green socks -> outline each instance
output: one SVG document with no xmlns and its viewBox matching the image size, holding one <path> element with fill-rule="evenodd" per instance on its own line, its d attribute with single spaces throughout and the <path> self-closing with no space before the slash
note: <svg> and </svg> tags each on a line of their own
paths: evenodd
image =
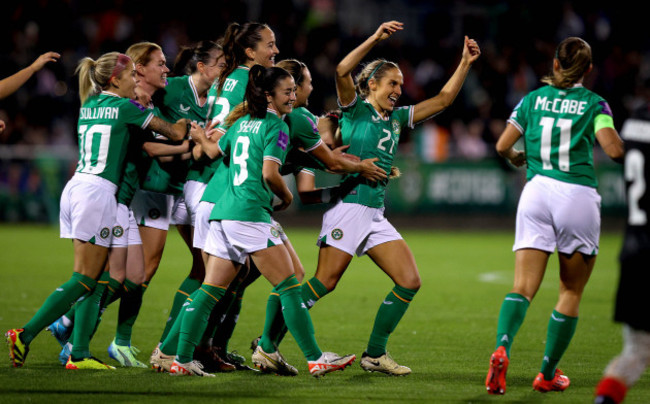
<svg viewBox="0 0 650 404">
<path fill-rule="evenodd" d="M 283 325 L 285 324 L 281 308 L 281 303 L 279 294 L 274 289 L 269 296 L 267 303 L 266 315 L 263 332 L 260 340 L 258 344 L 265 352 L 270 353 L 276 352 L 277 348 L 272 335 L 274 327 L 281 321 Z"/>
<path fill-rule="evenodd" d="M 90 357 L 89 345 L 91 337 L 95 329 L 100 312 L 101 300 L 109 284 L 110 272 L 103 272 L 92 293 L 77 303 L 78 306 L 75 318 L 75 322 L 72 335 L 73 345 L 71 356 L 73 360 L 79 360 L 85 358 Z"/>
<path fill-rule="evenodd" d="M 172 327 L 176 319 L 181 308 L 189 296 L 200 287 L 202 282 L 199 280 L 193 279 L 188 277 L 184 280 L 175 294 L 171 310 L 162 335 L 160 341 L 164 340 Z"/>
<path fill-rule="evenodd" d="M 396 285 L 386 297 L 378 310 L 375 321 L 366 352 L 372 357 L 377 357 L 383 355 L 386 351 L 386 347 L 389 336 L 394 330 L 408 308 L 410 303 L 418 290 L 409 289 Z"/>
<path fill-rule="evenodd" d="M 301 287 L 302 299 L 308 309 L 311 309 L 316 302 L 330 292 L 316 277 L 313 277 L 309 280 L 304 282 Z M 268 334 L 266 329 L 262 337 L 266 336 L 270 340 L 272 341 L 276 351 L 288 330 L 282 314 L 280 311 L 272 321 Z M 264 323 L 266 327 L 268 323 Z M 263 348 L 267 353 L 266 349 Z"/>
<path fill-rule="evenodd" d="M 54 291 L 46 300 L 29 322 L 23 327 L 25 330 L 22 335 L 23 342 L 28 345 L 39 332 L 63 315 L 79 298 L 85 294 L 92 292 L 96 284 L 95 280 L 79 273 L 74 272 L 69 280 Z"/>
<path fill-rule="evenodd" d="M 501 307 L 498 322 L 496 344 L 496 348 L 503 345 L 509 358 L 510 351 L 513 340 L 523 322 L 530 303 L 523 295 L 512 293 L 508 293 L 505 297 Z"/>
<path fill-rule="evenodd" d="M 204 333 L 211 311 L 224 294 L 227 288 L 204 283 L 198 290 L 192 302 L 185 310 L 180 327 L 178 347 L 176 354 L 179 362 L 184 363 L 192 361 L 194 351 Z"/>
<path fill-rule="evenodd" d="M 544 356 L 540 372 L 543 372 L 545 380 L 552 380 L 554 376 L 556 367 L 561 358 L 568 347 L 575 332 L 578 321 L 578 317 L 569 317 L 554 310 L 551 315 L 548 326 L 547 334 L 547 338 Z"/>
<path fill-rule="evenodd" d="M 119 307 L 117 325 L 115 337 L 115 342 L 117 345 L 128 346 L 130 345 L 133 326 L 138 315 L 142 303 L 143 293 L 143 289 L 142 285 L 138 285 L 126 278 L 122 287 L 120 305 Z"/>
<path fill-rule="evenodd" d="M 186 300 L 181 308 L 178 315 L 166 337 L 163 341 L 160 342 L 160 350 L 164 353 L 168 355 L 176 355 L 181 326 L 186 313 L 186 308 L 189 307 L 192 302 L 201 291 L 198 289 L 190 295 Z"/>
<path fill-rule="evenodd" d="M 301 291 L 303 300 L 309 309 L 320 299 L 330 292 L 316 277 L 312 277 L 312 278 L 304 283 Z"/>
<path fill-rule="evenodd" d="M 302 301 L 302 295 L 300 285 L 295 276 L 292 274 L 273 289 L 271 297 L 269 299 L 269 305 L 273 304 L 276 307 L 270 307 L 267 305 L 267 319 L 272 318 L 269 314 L 268 311 L 279 310 L 283 315 L 288 328 L 308 361 L 317 360 L 322 354 L 315 338 L 315 334 L 311 318 L 305 305 Z M 279 304 L 275 303 L 278 299 L 272 299 L 274 293 L 279 295 Z M 274 348 L 271 352 L 275 352 Z"/>
<path fill-rule="evenodd" d="M 243 295 L 246 289 L 243 287 L 237 290 L 232 299 L 222 321 L 217 325 L 212 344 L 214 346 L 220 348 L 225 352 L 228 352 L 228 344 L 236 326 L 242 306 Z"/>
</svg>

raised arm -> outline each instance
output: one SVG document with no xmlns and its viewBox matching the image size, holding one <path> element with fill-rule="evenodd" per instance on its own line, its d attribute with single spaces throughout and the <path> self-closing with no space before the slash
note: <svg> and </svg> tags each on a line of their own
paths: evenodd
<svg viewBox="0 0 650 404">
<path fill-rule="evenodd" d="M 396 21 L 382 23 L 375 33 L 341 60 L 336 69 L 336 87 L 338 99 L 342 105 L 348 105 L 354 100 L 355 94 L 355 88 L 354 81 L 352 77 L 352 72 L 361 61 L 376 44 L 388 38 L 397 31 L 403 29 L 403 23 Z"/>
<path fill-rule="evenodd" d="M 0 81 L 0 99 L 4 98 L 10 95 L 20 88 L 33 74 L 42 69 L 45 64 L 49 62 L 56 62 L 60 56 L 60 54 L 55 52 L 46 52 L 38 57 L 31 65 L 8 77 Z"/>
<path fill-rule="evenodd" d="M 455 72 L 442 89 L 439 94 L 415 105 L 414 112 L 413 123 L 417 123 L 427 119 L 450 106 L 460 91 L 472 64 L 477 60 L 480 55 L 480 49 L 476 41 L 465 36 L 462 57 L 460 62 Z"/>
</svg>

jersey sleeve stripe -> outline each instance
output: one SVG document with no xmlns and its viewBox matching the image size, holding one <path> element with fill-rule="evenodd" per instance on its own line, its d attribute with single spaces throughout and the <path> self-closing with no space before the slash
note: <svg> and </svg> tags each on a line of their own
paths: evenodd
<svg viewBox="0 0 650 404">
<path fill-rule="evenodd" d="M 523 134 L 524 132 L 523 128 L 519 125 L 519 123 L 512 119 L 508 119 L 507 122 L 508 123 L 512 124 L 519 132 Z"/>
<path fill-rule="evenodd" d="M 149 113 L 149 114 L 141 126 L 141 129 L 146 129 L 150 123 L 154 116 L 154 114 L 153 113 Z"/>
<path fill-rule="evenodd" d="M 314 150 L 320 146 L 323 142 L 322 140 L 319 140 L 316 144 L 311 147 L 307 149 L 305 149 L 305 152 L 310 152 Z"/>
<path fill-rule="evenodd" d="M 282 165 L 282 161 L 279 159 L 277 157 L 268 155 L 263 157 L 263 160 L 267 160 L 276 162 L 277 164 Z"/>
<path fill-rule="evenodd" d="M 354 98 L 350 103 L 346 105 L 342 105 L 340 99 L 337 98 L 337 103 L 340 108 L 348 108 L 352 106 L 357 102 L 358 96 L 355 92 L 355 96 Z"/>
</svg>

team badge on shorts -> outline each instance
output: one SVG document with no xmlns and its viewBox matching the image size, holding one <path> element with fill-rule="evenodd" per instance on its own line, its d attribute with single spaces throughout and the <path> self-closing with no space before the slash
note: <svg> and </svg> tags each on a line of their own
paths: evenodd
<svg viewBox="0 0 650 404">
<path fill-rule="evenodd" d="M 392 129 L 395 134 L 399 135 L 401 130 L 399 122 L 396 120 L 392 120 L 391 125 L 392 123 Z"/>
<path fill-rule="evenodd" d="M 123 236 L 124 232 L 123 228 L 121 226 L 117 226 L 115 227 L 114 227 L 112 232 L 114 237 L 120 238 L 119 237 Z"/>
<path fill-rule="evenodd" d="M 331 231 L 331 235 L 334 240 L 340 240 L 343 236 L 343 232 L 341 229 L 337 228 L 336 228 Z"/>
<path fill-rule="evenodd" d="M 154 208 L 149 211 L 149 217 L 154 220 L 159 218 L 160 216 L 161 215 L 159 210 L 155 208 Z"/>
<path fill-rule="evenodd" d="M 100 232 L 100 237 L 104 239 L 105 239 L 109 236 L 111 232 L 109 228 L 105 227 Z"/>
<path fill-rule="evenodd" d="M 271 235 L 275 238 L 279 237 L 279 231 L 275 227 L 271 227 L 270 230 Z"/>
</svg>

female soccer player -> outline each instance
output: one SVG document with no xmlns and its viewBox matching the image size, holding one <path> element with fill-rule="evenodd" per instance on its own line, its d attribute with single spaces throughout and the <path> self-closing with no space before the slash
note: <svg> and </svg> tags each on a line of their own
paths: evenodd
<svg viewBox="0 0 650 404">
<path fill-rule="evenodd" d="M 357 176 L 346 176 L 341 185 L 351 181 L 358 181 L 350 192 L 325 213 L 318 243 L 320 247 L 318 264 L 315 276 L 303 284 L 303 299 L 310 306 L 334 289 L 355 254 L 360 255 L 367 254 L 396 284 L 379 308 L 369 342 L 360 362 L 362 369 L 396 375 L 405 375 L 411 371 L 408 367 L 399 365 L 386 353 L 386 346 L 388 338 L 397 325 L 420 286 L 420 278 L 414 258 L 405 241 L 383 215 L 385 190 L 388 180 L 371 183 Z M 336 85 L 339 103 L 342 109 L 342 142 L 349 147 L 348 152 L 362 158 L 379 158 L 378 164 L 386 173 L 390 171 L 402 128 L 421 122 L 441 112 L 451 104 L 460 90 L 472 64 L 481 54 L 475 41 L 465 37 L 461 61 L 455 72 L 438 95 L 413 106 L 396 108 L 396 104 L 402 92 L 403 76 L 397 64 L 381 59 L 373 61 L 365 66 L 354 81 L 351 73 L 374 46 L 403 28 L 403 23 L 391 21 L 382 24 L 375 33 L 350 53 L 338 64 L 336 72 Z"/>
<path fill-rule="evenodd" d="M 193 121 L 204 127 L 209 111 L 208 94 L 209 90 L 224 67 L 224 55 L 221 45 L 213 41 L 201 41 L 193 47 L 185 48 L 178 54 L 174 66 L 174 77 L 169 78 L 162 102 L 161 109 L 163 116 L 187 116 Z M 204 277 L 204 265 L 200 250 L 193 247 L 193 237 L 196 209 L 203 190 L 194 186 L 195 180 L 187 184 L 187 180 L 194 180 L 205 168 L 201 161 L 188 160 L 189 164 L 181 163 L 184 167 L 175 166 L 185 175 L 179 176 L 170 185 L 174 190 L 174 207 L 172 213 L 172 219 L 192 254 L 192 267 L 189 274 L 181 284 L 174 297 L 170 314 L 161 338 L 161 341 L 169 331 L 186 297 L 199 287 Z M 161 256 L 155 255 L 158 262 Z"/>
<path fill-rule="evenodd" d="M 145 274 L 144 291 L 155 274 L 160 264 L 170 224 L 176 224 L 180 233 L 190 248 L 193 257 L 192 268 L 188 277 L 182 284 L 177 294 L 182 294 L 183 299 L 199 286 L 203 278 L 204 270 L 200 254 L 195 252 L 191 246 L 192 232 L 190 220 L 183 195 L 183 187 L 188 173 L 190 154 L 174 158 L 169 161 L 154 161 L 146 178 L 133 199 L 132 208 L 139 226 L 143 245 L 145 265 Z M 212 41 L 202 41 L 193 47 L 185 48 L 178 54 L 174 67 L 177 76 L 166 78 L 166 86 L 157 89 L 157 93 L 152 95 L 156 109 L 161 116 L 167 119 L 177 119 L 181 117 L 204 125 L 207 113 L 207 92 L 220 71 L 219 60 L 222 54 L 220 46 Z M 175 299 L 168 321 L 170 325 L 181 307 Z"/>
<path fill-rule="evenodd" d="M 486 387 L 489 394 L 506 394 L 506 376 L 513 339 L 524 319 L 529 305 L 540 287 L 550 255 L 557 249 L 560 269 L 560 287 L 559 298 L 549 320 L 545 352 L 540 372 L 534 379 L 533 388 L 541 392 L 566 390 L 570 383 L 569 379 L 556 367 L 571 340 L 577 325 L 579 305 L 583 291 L 592 271 L 598 251 L 600 228 L 600 197 L 596 190 L 597 185 L 593 165 L 592 150 L 595 138 L 611 159 L 620 159 L 623 154 L 623 144 L 614 127 L 612 113 L 605 99 L 581 86 L 584 78 L 592 68 L 591 47 L 581 38 L 571 37 L 561 42 L 557 48 L 551 74 L 541 80 L 548 85 L 527 94 L 514 109 L 496 145 L 497 152 L 516 166 L 527 165 L 527 180 L 518 205 L 514 246 L 515 256 L 514 286 L 502 303 L 497 329 L 496 350 L 491 357 Z M 525 142 L 525 153 L 512 147 L 522 135 Z"/>
<path fill-rule="evenodd" d="M 359 173 L 370 181 L 378 181 L 387 178 L 384 170 L 374 164 L 378 159 L 372 158 L 361 161 L 348 159 L 343 154 L 333 152 L 322 140 L 317 128 L 318 118 L 307 109 L 309 97 L 313 89 L 310 71 L 304 63 L 294 59 L 289 59 L 278 62 L 277 66 L 290 72 L 296 84 L 296 97 L 293 110 L 283 118 L 289 128 L 289 144 L 286 164 L 282 167 L 281 175 L 294 174 L 299 195 L 303 203 L 312 203 L 329 202 L 335 195 L 323 196 L 332 191 L 328 189 L 315 190 L 315 180 L 313 168 L 304 168 L 301 163 L 339 173 Z M 267 319 L 265 329 L 259 341 L 254 342 L 253 363 L 261 369 L 283 375 L 293 375 L 297 373 L 296 369 L 284 360 L 277 347 L 282 336 L 274 335 L 284 329 L 282 313 L 276 313 L 275 318 Z M 305 272 L 301 262 L 286 234 L 281 230 L 281 237 L 291 256 L 296 277 L 300 283 L 303 279 Z M 280 361 L 269 361 L 268 356 L 275 351 Z M 268 300 L 277 300 L 278 296 L 272 293 Z M 273 219 L 274 225 L 280 229 L 283 228 Z M 299 155 L 309 153 L 309 157 Z M 244 284 L 250 284 L 250 280 Z"/>
<path fill-rule="evenodd" d="M 267 306 L 267 311 L 283 311 L 289 328 L 309 362 L 310 373 L 315 376 L 343 369 L 354 361 L 355 355 L 340 357 L 330 352 L 322 352 L 316 343 L 308 312 L 300 300 L 299 291 L 290 256 L 270 215 L 272 211 L 285 209 L 294 198 L 278 172 L 284 161 L 289 140 L 288 128 L 280 117 L 291 112 L 295 97 L 295 83 L 290 74 L 283 69 L 253 66 L 246 92 L 246 114 L 237 120 L 219 141 L 219 149 L 231 158 L 227 187 L 212 212 L 210 230 L 205 249 L 209 256 L 207 264 L 205 281 L 183 315 L 175 361 L 171 367 L 171 373 L 207 376 L 198 361 L 192 361 L 192 353 L 205 329 L 205 322 L 215 304 L 219 301 L 249 255 L 260 271 L 272 284 L 281 301 Z M 205 143 L 198 126 L 193 125 L 192 135 L 199 143 Z M 274 208 L 271 203 L 274 193 L 282 202 Z M 164 343 L 161 348 L 164 355 L 168 348 Z"/>
<path fill-rule="evenodd" d="M 136 77 L 133 63 L 128 56 L 114 52 L 103 55 L 96 61 L 90 58 L 83 58 L 76 71 L 79 75 L 80 98 L 82 104 L 78 126 L 80 149 L 80 156 L 75 175 L 67 184 L 63 192 L 61 202 L 61 237 L 73 239 L 75 255 L 74 272 L 71 279 L 51 294 L 35 315 L 23 328 L 9 330 L 6 334 L 13 366 L 18 367 L 23 365 L 31 342 L 41 330 L 58 318 L 81 296 L 91 294 L 104 267 L 114 228 L 117 205 L 115 194 L 119 182 L 122 176 L 129 135 L 128 128 L 133 125 L 154 130 L 174 140 L 181 140 L 187 133 L 187 124 L 185 120 L 180 120 L 174 124 L 168 123 L 131 101 L 135 96 Z M 66 366 L 71 369 L 105 369 L 110 368 L 87 353 L 81 357 L 71 355 Z M 81 345 L 87 341 L 78 341 Z"/>
<path fill-rule="evenodd" d="M 189 152 L 189 139 L 178 144 L 156 141 L 151 132 L 140 135 L 142 147 L 137 147 L 132 162 L 128 165 L 117 195 L 118 201 L 118 220 L 120 210 L 123 216 L 124 237 L 116 237 L 109 256 L 109 266 L 112 279 L 123 280 L 123 284 L 115 338 L 108 349 L 109 356 L 125 366 L 148 367 L 135 357 L 138 351 L 131 343 L 132 329 L 140 309 L 142 301 L 143 287 L 146 277 L 144 266 L 144 253 L 136 219 L 132 210 L 128 208 L 141 181 L 145 183 L 147 174 L 156 175 L 159 160 L 166 158 L 176 158 Z M 166 58 L 160 46 L 150 42 L 140 42 L 129 47 L 126 53 L 134 61 L 138 77 L 139 99 L 148 109 L 156 111 L 151 99 L 156 91 L 165 88 L 169 70 L 166 65 Z M 147 173 L 143 171 L 153 167 L 155 171 Z"/>
<path fill-rule="evenodd" d="M 129 146 L 124 174 L 116 195 L 118 204 L 117 217 L 117 224 L 108 257 L 110 271 L 103 273 L 94 292 L 101 303 L 100 315 L 108 304 L 121 297 L 116 335 L 108 350 L 109 356 L 124 366 L 148 367 L 136 359 L 137 348 L 130 346 L 132 327 L 141 306 L 144 277 L 144 267 L 142 245 L 136 221 L 129 207 L 142 176 L 143 183 L 147 175 L 156 177 L 158 164 L 153 158 L 180 154 L 188 152 L 189 141 L 185 140 L 179 145 L 168 144 L 154 139 L 153 131 L 130 127 L 130 140 L 133 144 Z M 129 47 L 126 53 L 135 63 L 137 81 L 136 92 L 138 102 L 156 114 L 151 98 L 157 89 L 165 88 L 168 70 L 166 66 L 166 59 L 159 45 L 148 42 L 140 42 Z M 65 365 L 73 347 L 75 338 L 69 338 L 73 331 L 72 322 L 75 316 L 77 304 L 71 310 L 52 324 L 48 328 L 63 347 L 59 359 Z M 92 333 L 96 327 L 91 321 L 85 321 L 74 327 L 75 332 Z"/>
<path fill-rule="evenodd" d="M 275 40 L 275 34 L 268 25 L 255 22 L 248 22 L 243 24 L 231 23 L 225 31 L 222 44 L 224 52 L 225 64 L 217 80 L 208 93 L 209 106 L 208 121 L 218 129 L 210 139 L 214 143 L 229 128 L 224 122 L 227 115 L 236 107 L 243 102 L 250 68 L 255 65 L 271 67 L 275 64 L 275 57 L 279 52 Z M 237 294 L 236 285 L 232 285 L 226 296 L 215 309 L 215 313 L 210 320 L 203 343 L 196 351 L 207 370 L 228 371 L 234 366 L 238 369 L 250 369 L 243 365 L 245 358 L 233 352 L 228 352 L 228 342 L 235 326 L 241 306 L 242 292 Z M 196 213 L 193 217 L 195 226 L 194 239 L 194 247 L 203 251 L 209 227 L 209 217 L 213 204 L 220 196 L 226 180 L 228 165 L 220 158 L 216 158 L 203 171 L 200 175 L 188 176 L 188 184 L 197 190 L 196 195 L 203 191 Z M 196 145 L 194 152 L 195 158 L 205 158 L 201 145 Z M 219 323 L 219 332 L 214 336 L 217 323 Z M 213 182 L 212 187 L 207 187 L 207 182 Z M 229 316 L 223 316 L 230 307 Z M 207 260 L 207 255 L 203 252 L 203 260 Z M 179 304 L 183 303 L 185 299 L 179 299 Z"/>
</svg>

